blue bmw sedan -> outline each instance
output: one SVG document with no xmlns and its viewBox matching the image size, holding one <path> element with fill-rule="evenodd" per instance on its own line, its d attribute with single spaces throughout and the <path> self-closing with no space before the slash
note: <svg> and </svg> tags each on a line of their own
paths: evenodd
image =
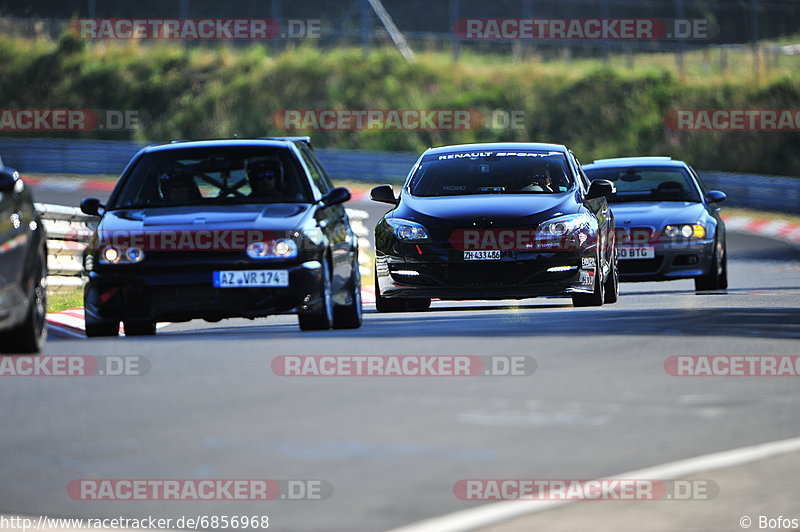
<svg viewBox="0 0 800 532">
<path fill-rule="evenodd" d="M 583 170 L 590 180 L 606 180 L 616 184 L 616 192 L 607 198 L 616 219 L 620 281 L 656 281 L 692 278 L 698 291 L 726 289 L 728 285 L 725 225 L 719 214 L 719 203 L 727 197 L 723 192 L 707 189 L 694 169 L 686 163 L 666 157 L 637 157 L 598 160 L 584 166 Z"/>
</svg>

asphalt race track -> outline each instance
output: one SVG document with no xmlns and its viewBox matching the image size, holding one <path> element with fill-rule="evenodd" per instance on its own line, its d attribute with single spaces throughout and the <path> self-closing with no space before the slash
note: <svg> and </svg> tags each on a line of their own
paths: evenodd
<svg viewBox="0 0 800 532">
<path fill-rule="evenodd" d="M 717 293 L 695 294 L 691 282 L 623 284 L 620 303 L 597 309 L 573 309 L 568 299 L 537 299 L 518 302 L 436 302 L 428 313 L 379 315 L 368 306 L 362 330 L 300 333 L 295 316 L 168 325 L 154 338 L 50 339 L 46 355 L 136 355 L 148 357 L 151 367 L 145 376 L 48 378 L 7 377 L 2 379 L 0 425 L 0 513 L 85 517 L 108 516 L 269 515 L 271 529 L 286 531 L 382 530 L 481 504 L 458 500 L 452 492 L 455 481 L 468 478 L 595 478 L 741 446 L 796 436 L 800 433 L 800 398 L 795 378 L 672 377 L 663 368 L 671 355 L 797 355 L 800 332 L 800 252 L 782 243 L 733 233 L 729 237 L 731 289 Z M 251 502 L 92 502 L 71 500 L 66 490 L 70 481 L 84 478 L 107 479 L 323 479 L 334 487 L 328 500 Z M 535 357 L 538 370 L 529 377 L 280 377 L 269 366 L 276 355 L 523 355 Z"/>
</svg>

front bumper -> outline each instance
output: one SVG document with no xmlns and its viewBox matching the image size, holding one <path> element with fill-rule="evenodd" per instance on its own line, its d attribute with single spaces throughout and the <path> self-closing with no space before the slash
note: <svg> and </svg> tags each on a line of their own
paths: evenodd
<svg viewBox="0 0 800 532">
<path fill-rule="evenodd" d="M 390 298 L 435 298 L 448 300 L 481 299 L 521 299 L 535 297 L 563 297 L 575 293 L 587 293 L 593 290 L 596 261 L 596 251 L 594 245 L 583 250 L 550 252 L 535 252 L 501 251 L 501 260 L 485 261 L 466 261 L 450 252 L 447 257 L 438 257 L 423 253 L 423 257 L 379 255 L 376 260 L 376 278 L 381 297 Z M 568 268 L 566 271 L 547 271 L 552 268 Z"/>
<path fill-rule="evenodd" d="M 316 304 L 320 297 L 320 287 L 322 283 L 322 271 L 320 261 L 311 261 L 291 265 L 278 263 L 237 265 L 185 269 L 169 268 L 144 268 L 130 267 L 118 272 L 90 272 L 85 288 L 84 298 L 87 317 L 100 321 L 113 320 L 187 321 L 193 319 L 216 320 L 235 317 L 254 318 L 300 309 Z M 223 270 L 289 270 L 289 287 L 218 288 L 213 286 L 213 272 Z"/>
<path fill-rule="evenodd" d="M 651 259 L 631 259 L 619 260 L 619 272 L 621 281 L 632 282 L 656 281 L 693 278 L 707 274 L 712 264 L 714 249 L 714 240 L 705 240 L 691 243 L 655 243 L 655 257 Z"/>
</svg>

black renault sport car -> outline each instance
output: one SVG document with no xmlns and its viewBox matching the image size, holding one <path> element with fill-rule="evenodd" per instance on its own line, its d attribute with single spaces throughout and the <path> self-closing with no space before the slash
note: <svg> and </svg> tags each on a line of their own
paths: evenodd
<svg viewBox="0 0 800 532">
<path fill-rule="evenodd" d="M 478 299 L 521 299 L 542 296 L 571 297 L 575 306 L 598 306 L 618 300 L 614 221 L 605 198 L 614 192 L 614 185 L 602 180 L 590 184 L 573 153 L 562 145 L 523 143 L 492 143 L 440 147 L 425 151 L 413 167 L 397 198 L 389 184 L 373 188 L 371 198 L 394 206 L 375 227 L 376 263 L 376 305 L 379 312 L 391 312 L 428 309 L 432 298 L 455 300 Z"/>
<path fill-rule="evenodd" d="M 181 142 L 144 148 L 135 156 L 124 171 L 106 206 L 93 197 L 82 200 L 83 212 L 103 216 L 85 256 L 87 279 L 84 294 L 87 336 L 116 335 L 122 320 L 126 335 L 154 334 L 156 322 L 201 319 L 212 321 L 235 317 L 253 318 L 297 310 L 301 330 L 360 327 L 361 303 L 357 240 L 342 204 L 350 198 L 349 190 L 334 186 L 305 138 L 239 139 Z"/>
<path fill-rule="evenodd" d="M 724 222 L 719 213 L 719 203 L 726 199 L 724 192 L 708 189 L 693 168 L 684 162 L 665 157 L 633 157 L 599 160 L 583 167 L 590 180 L 599 179 L 615 182 L 617 192 L 608 198 L 617 221 L 617 237 L 621 281 L 660 281 L 678 279 L 694 279 L 696 291 L 727 289 L 728 284 L 726 235 Z"/>
<path fill-rule="evenodd" d="M 14 169 L 0 167 L 0 351 L 7 353 L 34 353 L 39 351 L 45 342 L 47 334 L 46 320 L 47 250 L 46 235 L 42 221 L 34 206 L 31 192 Z"/>
</svg>

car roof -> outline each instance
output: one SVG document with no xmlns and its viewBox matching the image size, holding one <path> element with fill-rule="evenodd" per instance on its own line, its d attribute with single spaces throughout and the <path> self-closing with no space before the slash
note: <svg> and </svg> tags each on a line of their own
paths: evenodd
<svg viewBox="0 0 800 532">
<path fill-rule="evenodd" d="M 468 151 L 491 150 L 522 150 L 555 151 L 567 153 L 568 149 L 563 145 L 539 143 L 506 142 L 504 143 L 480 143 L 452 145 L 430 148 L 424 152 L 424 155 L 432 155 Z"/>
<path fill-rule="evenodd" d="M 243 139 L 210 139 L 202 140 L 172 141 L 171 143 L 148 146 L 142 151 L 148 152 L 169 151 L 167 150 L 190 148 L 210 148 L 233 147 L 268 147 L 285 148 L 289 147 L 297 142 L 302 142 L 309 143 L 308 137 L 288 137 L 284 138 L 265 138 Z"/>
<path fill-rule="evenodd" d="M 657 166 L 680 167 L 685 167 L 686 163 L 679 160 L 674 160 L 669 157 L 655 157 L 648 156 L 644 157 L 630 157 L 603 159 L 596 160 L 592 163 L 583 165 L 583 169 L 606 168 L 621 168 L 635 166 Z"/>
</svg>

